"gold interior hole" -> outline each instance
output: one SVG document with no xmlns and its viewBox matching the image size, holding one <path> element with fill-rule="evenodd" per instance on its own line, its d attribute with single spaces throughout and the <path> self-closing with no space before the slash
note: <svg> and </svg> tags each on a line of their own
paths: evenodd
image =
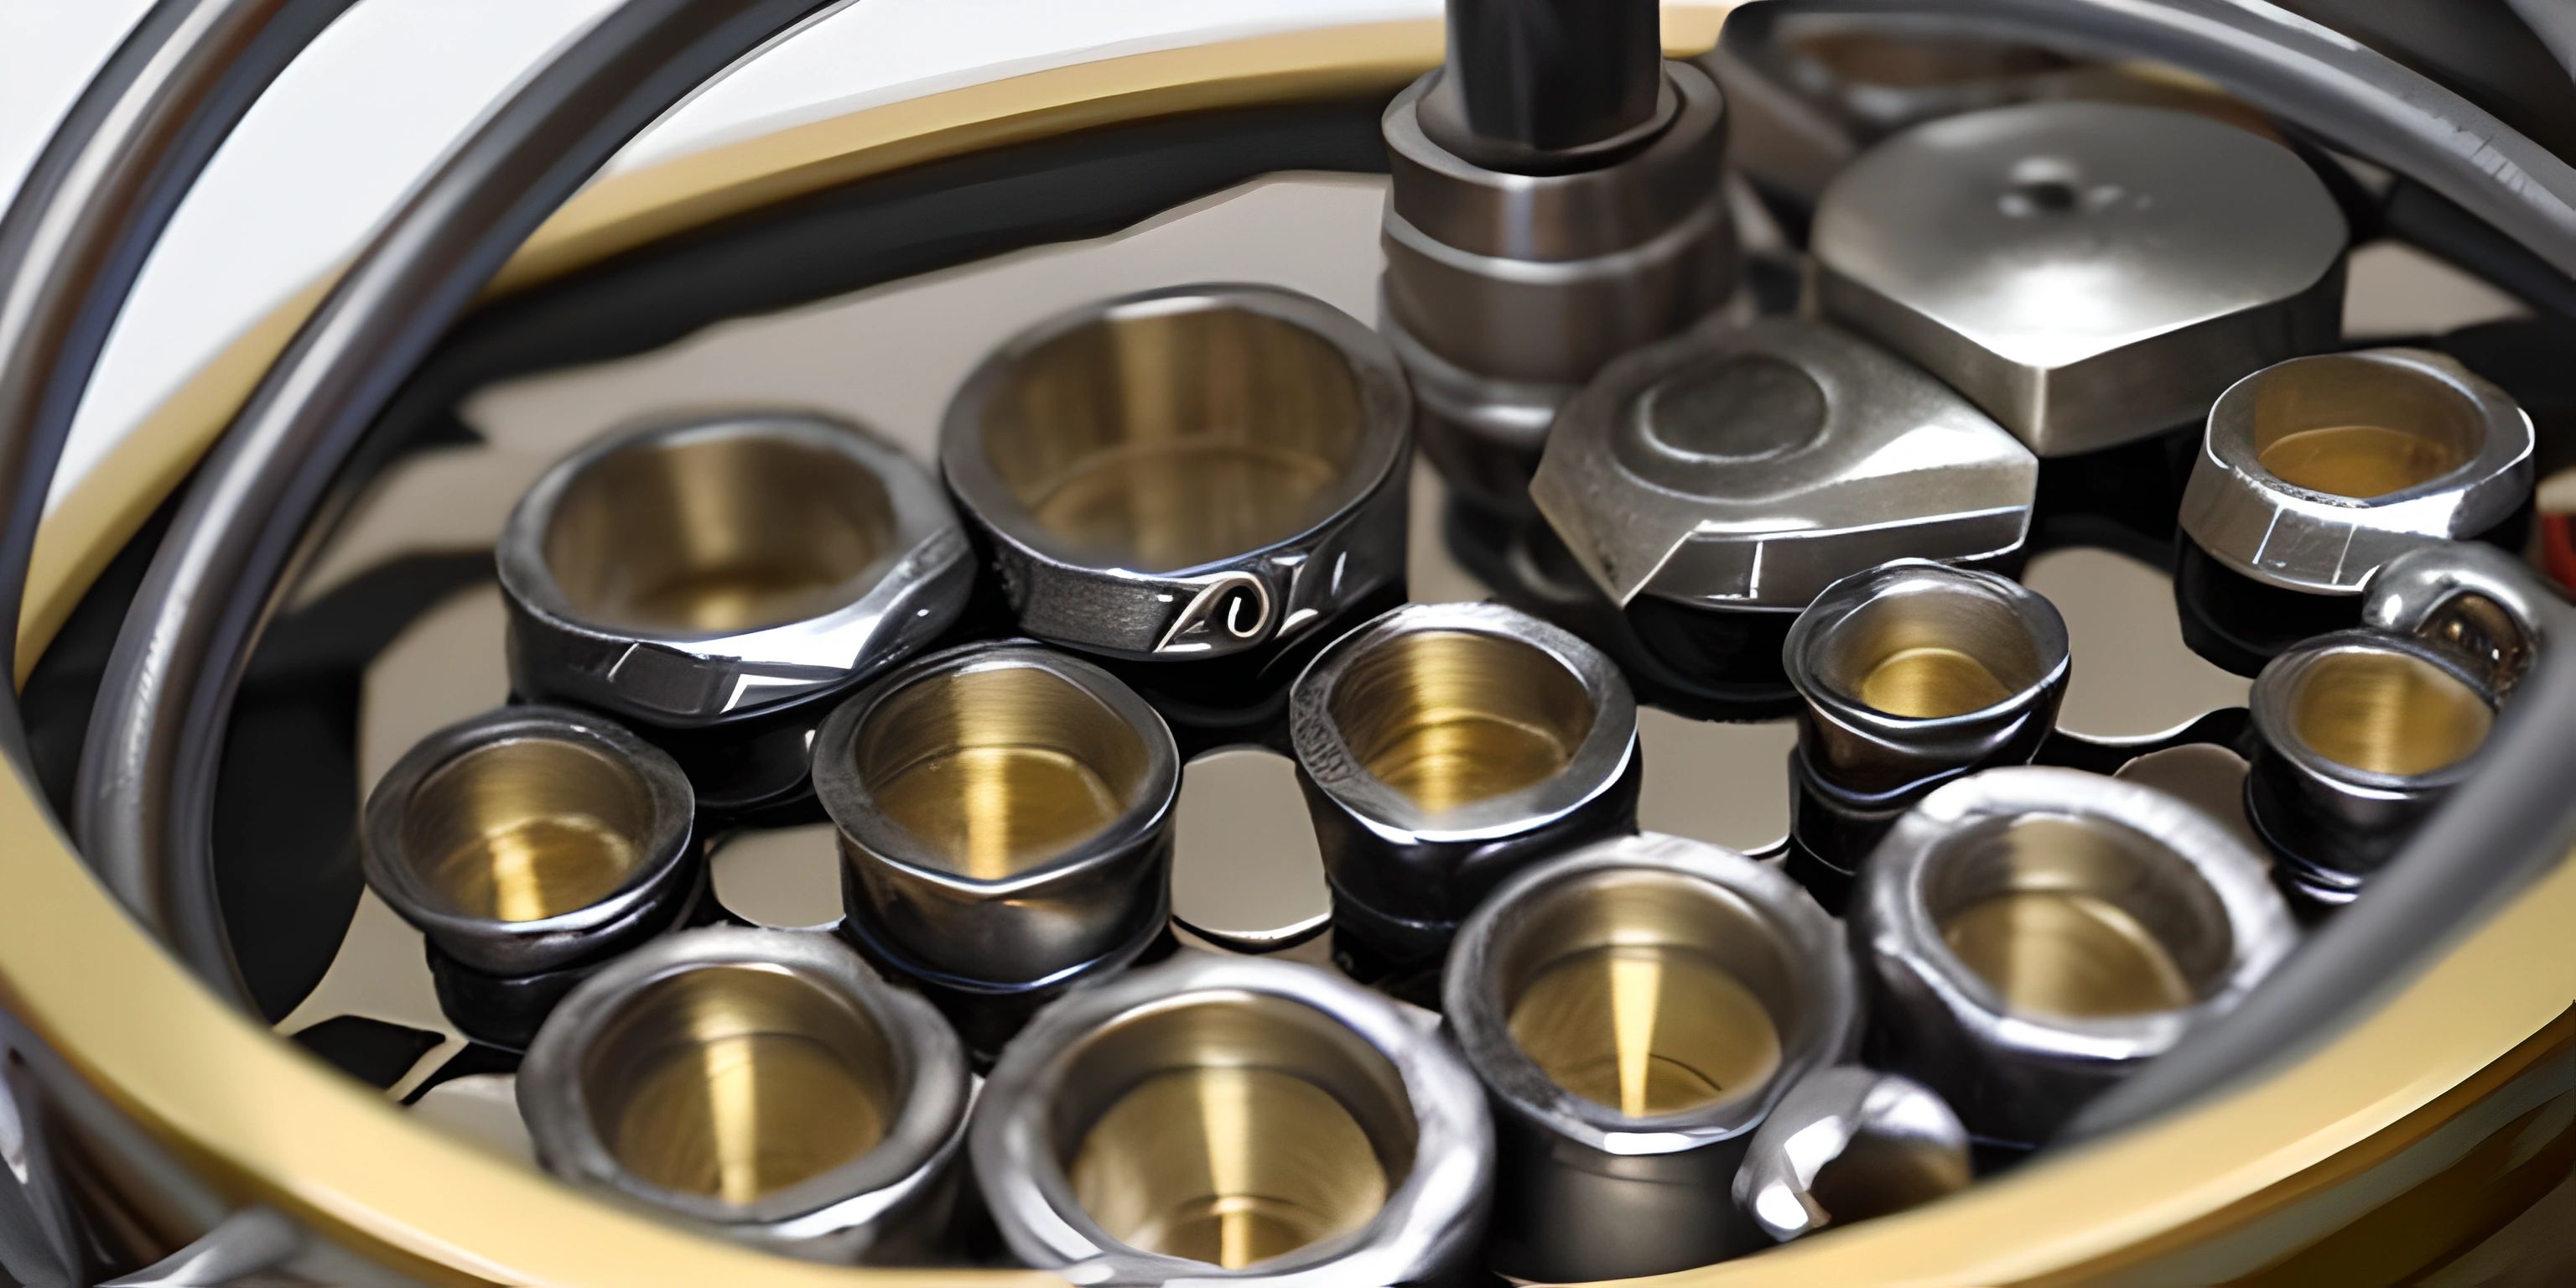
<svg viewBox="0 0 2576 1288">
<path fill-rule="evenodd" d="M 2481 419 L 2467 397 L 2442 382 L 2410 369 L 2354 355 L 2328 355 L 2274 368 L 2255 378 L 2252 406 L 2252 442 L 2261 468 L 2288 484 L 2317 492 L 2359 500 L 2384 496 L 2432 481 L 2464 465 L 2483 447 Z"/>
<path fill-rule="evenodd" d="M 891 547 L 895 523 L 884 482 L 858 460 L 823 445 L 746 430 L 638 441 L 593 461 L 562 490 L 544 535 L 544 557 L 552 578 L 578 616 L 604 626 L 649 632 L 702 635 L 733 633 L 816 616 L 842 606 L 861 593 L 852 583 Z"/>
<path fill-rule="evenodd" d="M 581 1076 L 594 1127 L 611 1154 L 632 1174 L 660 1188 L 745 1204 L 830 1171 L 863 1156 L 882 1140 L 901 1091 L 899 1067 L 883 1033 L 861 1008 L 794 974 L 769 967 L 698 966 L 656 981 L 624 1001 L 584 1058 Z"/>
<path fill-rule="evenodd" d="M 1965 1188 L 1972 1179 L 1968 1160 L 1958 1152 L 1926 1140 L 1865 1127 L 1851 1137 L 1843 1151 L 1819 1168 L 1807 1189 L 1816 1202 L 1838 1225 L 1904 1211 Z"/>
<path fill-rule="evenodd" d="M 2289 703 L 2295 736 L 2323 757 L 2358 770 L 2395 775 L 2420 775 L 2465 760 L 2483 745 L 2495 718 L 2492 709 L 2468 684 L 2428 661 L 2397 651 L 2351 650 L 2327 653 L 2311 662 L 2299 677 Z"/>
<path fill-rule="evenodd" d="M 634 768 L 579 742 L 528 736 L 477 747 L 453 758 L 424 777 L 406 805 L 401 845 L 424 885 L 447 910 L 458 915 L 510 922 L 534 921 L 588 906 L 617 890 L 645 859 L 643 847 L 654 823 L 650 792 Z"/>
<path fill-rule="evenodd" d="M 1968 585 L 1917 583 L 1862 604 L 1818 635 L 1813 670 L 1824 685 L 1875 711 L 1905 719 L 1941 719 L 1987 709 L 2040 682 L 2053 662 L 2023 616 L 1991 590 Z"/>
<path fill-rule="evenodd" d="M 1470 632 L 1431 629 L 1388 637 L 1353 659 L 1327 698 L 1328 711 L 1353 755 L 1368 772 L 1409 799 L 1426 814 L 1435 814 L 1527 788 L 1562 773 L 1591 727 L 1596 714 L 1582 682 L 1551 655 L 1519 641 Z"/>
</svg>

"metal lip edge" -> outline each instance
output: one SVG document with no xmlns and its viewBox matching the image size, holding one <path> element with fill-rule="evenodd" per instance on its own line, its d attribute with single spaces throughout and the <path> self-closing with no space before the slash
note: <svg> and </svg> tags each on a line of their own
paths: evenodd
<svg viewBox="0 0 2576 1288">
<path fill-rule="evenodd" d="M 2270 660 L 2252 683 L 2248 704 L 2252 727 L 2267 749 L 2310 777 L 2362 790 L 2411 793 L 2442 790 L 2463 781 L 2480 767 L 2484 745 L 2451 763 L 2421 773 L 2399 774 L 2350 765 L 2323 755 L 2298 733 L 2298 722 L 2290 707 L 2292 695 L 2307 671 L 2334 654 L 2398 655 L 2424 663 L 2456 681 L 2481 700 L 2491 713 L 2500 713 L 2501 703 L 2491 687 L 2453 654 L 2420 638 L 2365 627 L 2332 632 L 2306 640 Z"/>
<path fill-rule="evenodd" d="M 560 1173 L 721 1228 L 784 1226 L 778 1236 L 790 1239 L 860 1226 L 906 1201 L 935 1180 L 945 1160 L 962 1148 L 973 1094 L 965 1052 L 954 1032 L 926 1000 L 886 983 L 851 949 L 822 931 L 718 926 L 687 931 L 647 944 L 584 981 L 550 1014 L 522 1064 L 517 1081 L 519 1105 L 541 1157 Z M 619 1164 L 593 1127 L 578 1061 L 620 1004 L 666 978 L 707 968 L 740 968 L 784 972 L 861 1009 L 881 1030 L 903 1080 L 901 1102 L 889 1109 L 884 1137 L 864 1154 L 818 1175 L 742 1204 L 651 1185 Z"/>
<path fill-rule="evenodd" d="M 1936 1092 L 1907 1076 L 1854 1065 L 1838 1065 L 1813 1072 L 1791 1089 L 1755 1132 L 1729 1190 L 1737 1205 L 1769 1237 L 1780 1243 L 1850 1222 L 1851 1218 L 1808 1202 L 1817 1179 L 1858 1140 L 1895 1129 L 1911 1144 L 1934 1152 L 1955 1166 L 1954 1189 L 1969 1183 L 1971 1138 L 1953 1110 Z"/>
<path fill-rule="evenodd" d="M 1636 701 L 1623 675 L 1598 649 L 1568 631 L 1504 604 L 1485 602 L 1403 605 L 1353 629 L 1322 651 L 1289 688 L 1289 729 L 1295 762 L 1329 798 L 1367 824 L 1401 830 L 1422 843 L 1468 843 L 1510 836 L 1564 817 L 1615 789 L 1639 755 Z M 1410 636 L 1434 632 L 1476 634 L 1535 649 L 1575 678 L 1593 707 L 1593 720 L 1562 770 L 1535 784 L 1447 811 L 1428 814 L 1366 769 L 1349 747 L 1330 709 L 1335 690 L 1350 668 L 1370 652 Z"/>
<path fill-rule="evenodd" d="M 1723 846 L 1665 834 L 1642 833 L 1590 843 L 1518 874 L 1501 885 L 1462 925 L 1449 956 L 1443 984 L 1443 1015 L 1460 1048 L 1487 1088 L 1514 1113 L 1551 1134 L 1609 1155 L 1638 1156 L 1678 1153 L 1748 1135 L 1799 1080 L 1848 1058 L 1859 1037 L 1862 1014 L 1859 980 L 1839 924 L 1797 882 L 1781 871 Z M 1781 1062 L 1758 1094 L 1661 1116 L 1630 1118 L 1557 1086 L 1511 1037 L 1502 1001 L 1492 986 L 1494 946 L 1525 902 L 1561 885 L 1620 870 L 1652 872 L 1703 882 L 1757 912 L 1796 954 L 1818 964 L 1821 995 L 1810 1009 L 1827 1015 L 1823 1031 L 1793 1049 L 1783 1025 Z"/>
<path fill-rule="evenodd" d="M 1901 736 L 1934 734 L 1977 727 L 2045 702 L 2053 691 L 2063 690 L 2071 673 L 2071 643 L 2063 617 L 2046 597 L 2001 574 L 1918 558 L 1896 559 L 1839 579 L 1827 587 L 1790 625 L 1782 650 L 1783 672 L 1804 700 L 1854 730 Z M 2001 604 L 2028 630 L 2043 656 L 2053 659 L 2040 676 L 1987 707 L 1942 717 L 1910 717 L 1879 711 L 1823 681 L 1816 671 L 1816 654 L 1826 634 L 1883 593 L 1903 590 L 1909 583 L 1982 592 Z"/>
<path fill-rule="evenodd" d="M 518 975 L 568 964 L 593 949 L 592 935 L 613 930 L 673 886 L 694 851 L 695 797 L 684 772 L 670 756 L 608 718 L 571 708 L 533 704 L 499 707 L 438 729 L 405 752 L 370 791 L 361 810 L 360 863 L 366 885 L 440 949 L 469 966 L 497 974 Z M 586 905 L 539 919 L 515 922 L 451 912 L 423 882 L 404 844 L 403 828 L 416 791 L 435 773 L 470 752 L 520 741 L 553 741 L 581 745 L 634 774 L 645 789 L 652 817 L 647 835 L 639 839 L 644 858 L 615 889 Z"/>
<path fill-rule="evenodd" d="M 1012 1043 L 986 1080 L 969 1135 L 968 1156 L 1006 1241 L 1025 1256 L 1037 1248 L 1060 1269 L 1087 1268 L 1081 1282 L 1161 1282 L 1205 1276 L 1212 1281 L 1325 1286 L 1359 1282 L 1402 1282 L 1470 1254 L 1455 1244 L 1459 1233 L 1482 1222 L 1494 1152 L 1492 1124 L 1474 1074 L 1440 1036 L 1437 1018 L 1319 967 L 1270 959 L 1229 957 L 1185 948 L 1169 960 L 1075 992 L 1043 1009 Z M 1413 1164 L 1371 1219 L 1357 1229 L 1235 1272 L 1135 1248 L 1111 1238 L 1077 1203 L 1054 1142 L 1053 1106 L 1070 1066 L 1092 1036 L 1122 1021 L 1202 1003 L 1266 999 L 1304 1006 L 1363 1041 L 1395 1069 L 1414 1120 Z"/>
</svg>

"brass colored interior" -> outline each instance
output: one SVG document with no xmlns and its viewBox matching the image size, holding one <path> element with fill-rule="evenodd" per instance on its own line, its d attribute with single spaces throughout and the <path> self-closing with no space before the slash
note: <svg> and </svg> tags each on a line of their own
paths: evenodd
<svg viewBox="0 0 2576 1288">
<path fill-rule="evenodd" d="M 664 977 L 627 998 L 583 1057 L 579 1075 L 595 1129 L 613 1157 L 636 1177 L 664 1189 L 746 1204 L 863 1157 L 882 1140 L 903 1092 L 904 1068 L 885 1035 L 861 1007 L 790 971 L 751 965 L 696 966 Z"/>
<path fill-rule="evenodd" d="M 1964 1189 L 1973 1179 L 1968 1159 L 1957 1149 L 1916 1136 L 1876 1129 L 1866 1122 L 1850 1138 L 1843 1151 L 1820 1167 L 1808 1187 L 1809 1195 L 1836 1225 L 1893 1214 Z"/>
<path fill-rule="evenodd" d="M 1536 647 L 1512 639 L 1466 631 L 1428 630 L 1385 636 L 1354 658 L 1327 698 L 1327 710 L 1355 758 L 1369 772 L 1430 816 L 1530 787 L 1564 771 L 1597 715 L 1582 682 L 1562 663 Z"/>
<path fill-rule="evenodd" d="M 924 844 L 930 857 L 958 875 L 987 880 L 1005 879 L 1054 858 L 1105 829 L 1139 801 L 1147 785 L 1147 742 L 1134 726 L 1096 696 L 1046 669 L 1020 665 L 986 665 L 928 675 L 878 704 L 858 730 L 853 751 L 859 777 L 884 815 Z"/>
<path fill-rule="evenodd" d="M 722 635 L 795 621 L 837 609 L 865 592 L 859 580 L 896 540 L 891 504 L 884 481 L 859 461 L 829 447 L 750 429 L 635 442 L 597 459 L 570 481 L 556 503 L 542 540 L 546 567 L 575 614 L 601 626 L 661 634 Z"/>
<path fill-rule="evenodd" d="M 1811 669 L 1822 684 L 1863 706 L 1901 719 L 1941 719 L 1987 709 L 2039 684 L 2055 663 L 2016 606 L 1987 589 L 1966 584 L 1917 582 L 1864 603 L 1816 635 Z"/>
<path fill-rule="evenodd" d="M 2464 394 L 2420 373 L 2358 356 L 2329 355 L 2274 369 L 2257 378 L 2253 409 L 2253 443 L 2261 468 L 2284 482 L 2316 492 L 2359 500 L 2377 498 L 2427 483 L 2461 467 L 2483 448 L 2484 433 L 2478 412 Z"/>
<path fill-rule="evenodd" d="M 538 920 L 586 907 L 617 890 L 645 859 L 643 847 L 653 821 L 651 795 L 635 769 L 585 744 L 555 738 L 521 737 L 473 748 L 435 769 L 414 789 L 403 815 L 400 846 L 428 891 L 449 913 L 510 923 Z"/>
<path fill-rule="evenodd" d="M 1284 1255 L 1366 1226 L 1412 1166 L 1415 1122 L 1395 1068 L 1363 1040 L 1307 1007 L 1280 999 L 1237 994 L 1148 1013 L 1096 1032 L 1075 1057 L 1054 1110 L 1057 1141 L 1073 1198 L 1106 1235 L 1128 1246 L 1232 1269 Z"/>
<path fill-rule="evenodd" d="M 1294 536 L 1330 514 L 1362 444 L 1363 416 L 1358 381 L 1345 356 L 1328 339 L 1292 323 L 1230 305 L 1175 300 L 1172 305 L 1095 320 L 1054 337 L 1019 360 L 986 403 L 981 440 L 994 474 L 1019 504 L 1062 546 L 1113 567 L 1166 573 L 1203 565 Z"/>
<path fill-rule="evenodd" d="M 2036 814 L 1988 821 L 1949 839 L 1935 854 L 1925 888 L 1931 912 L 1951 952 L 1999 993 L 2008 1012 L 2060 1019 L 2116 1017 L 2179 1009 L 2209 995 L 2222 980 L 2234 948 L 2226 917 L 2217 896 L 2185 859 L 2144 835 L 2099 818 Z"/>
<path fill-rule="evenodd" d="M 2450 766 L 2475 753 L 2484 743 L 2494 721 L 2494 711 L 2475 689 L 2435 664 L 2401 651 L 2350 649 L 2320 655 L 2300 672 L 2288 701 L 2294 735 L 2323 757 L 2359 770 L 2394 775 L 2420 775 Z"/>
</svg>

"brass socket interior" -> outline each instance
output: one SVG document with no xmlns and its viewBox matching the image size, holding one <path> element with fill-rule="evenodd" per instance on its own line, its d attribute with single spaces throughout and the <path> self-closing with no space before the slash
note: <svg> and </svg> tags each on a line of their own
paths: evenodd
<svg viewBox="0 0 2576 1288">
<path fill-rule="evenodd" d="M 1864 601 L 1818 634 L 1811 646 L 1811 670 L 1817 681 L 1847 701 L 1897 718 L 1931 720 L 1963 715 L 2001 705 L 2041 684 L 2063 658 L 2043 644 L 2029 620 L 2008 602 L 1973 584 L 1914 580 L 1898 591 Z"/>
<path fill-rule="evenodd" d="M 1377 1049 L 1319 1011 L 1284 998 L 1230 992 L 1136 1012 L 1086 1037 L 1070 1063 L 1047 1125 L 1073 1199 L 1109 1238 L 1141 1250 L 1231 1268 L 1275 1257 L 1366 1226 L 1412 1169 L 1417 1126 L 1398 1071 Z"/>
<path fill-rule="evenodd" d="M 504 922 L 532 922 L 588 906 L 617 890 L 646 859 L 654 812 L 650 790 L 635 768 L 585 744 L 557 738 L 522 736 L 469 748 L 432 770 L 413 790 L 401 814 L 399 853 L 415 867 L 421 889 L 449 914 Z"/>
<path fill-rule="evenodd" d="M 2478 455 L 2485 443 L 2484 417 L 2467 395 L 2449 385 L 2402 366 L 2343 355 L 2327 355 L 2277 367 L 2258 376 L 2251 410 L 2252 442 L 2261 468 L 2285 483 L 2314 492 L 2358 500 L 2378 498 L 2429 483 L 2462 467 Z"/>
<path fill-rule="evenodd" d="M 1371 774 L 1428 815 L 1508 794 L 1556 776 L 1567 768 L 1597 718 L 1595 706 L 1581 679 L 1547 652 L 1517 640 L 1466 630 L 1428 630 L 1387 636 L 1353 659 L 1330 693 L 1326 708 L 1356 760 Z"/>
<path fill-rule="evenodd" d="M 885 481 L 860 461 L 829 446 L 744 425 L 638 438 L 592 461 L 565 484 L 542 533 L 542 558 L 566 601 L 584 620 L 607 628 L 676 635 L 723 635 L 824 615 L 864 593 L 857 582 L 894 544 L 897 526 Z"/>
<path fill-rule="evenodd" d="M 979 439 L 994 474 L 1011 496 L 1056 543 L 1088 561 L 1145 572 L 1174 572 L 1251 551 L 1298 534 L 1330 513 L 1360 455 L 1365 420 L 1360 385 L 1347 357 L 1329 339 L 1294 323 L 1212 299 L 1176 299 L 1093 318 L 1045 341 L 1007 367 L 984 406 Z"/>
<path fill-rule="evenodd" d="M 2081 1019 L 2143 1014 L 2184 1008 L 2214 993 L 2225 981 L 2236 950 L 2226 910 L 2216 893 L 2185 857 L 2145 835 L 2105 819 L 2059 813 L 1984 818 L 1944 839 L 1926 867 L 1924 891 L 1929 911 L 1949 950 L 1996 991 L 2007 1011 L 2056 1019 Z"/>
<path fill-rule="evenodd" d="M 2483 745 L 2493 725 L 2494 710 L 2473 687 L 2445 669 L 2410 653 L 2375 649 L 2342 649 L 2320 655 L 2298 672 L 2288 699 L 2292 735 L 2327 760 L 2364 772 L 2401 776 L 2428 774 L 2467 759 Z"/>
<path fill-rule="evenodd" d="M 759 964 L 692 965 L 658 979 L 621 1000 L 581 1057 L 577 1074 L 594 1132 L 618 1164 L 640 1180 L 665 1190 L 745 1205 L 865 1156 L 883 1138 L 906 1092 L 904 1066 L 883 1031 L 862 1006 L 790 970 Z"/>
</svg>

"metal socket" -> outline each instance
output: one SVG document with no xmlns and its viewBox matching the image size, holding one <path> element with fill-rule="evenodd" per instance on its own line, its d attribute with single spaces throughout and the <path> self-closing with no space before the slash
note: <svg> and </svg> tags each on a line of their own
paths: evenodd
<svg viewBox="0 0 2576 1288">
<path fill-rule="evenodd" d="M 488 976 L 521 977 L 594 959 L 661 930 L 697 882 L 691 785 L 670 757 L 604 717 L 562 708 L 523 706 L 498 709 L 440 729 L 410 749 L 378 782 L 365 804 L 360 858 L 367 883 L 392 910 L 422 931 L 432 948 Z"/>
<path fill-rule="evenodd" d="M 2501 701 L 2510 696 L 2556 635 L 2576 627 L 2576 612 L 2529 564 L 2493 546 L 2479 543 L 2453 543 L 2420 548 L 2390 559 L 2370 580 L 2362 604 L 2362 622 L 2369 629 L 2414 637 L 2433 646 L 2470 671 Z"/>
<path fill-rule="evenodd" d="M 1754 1135 L 1732 1188 L 1736 1204 L 1770 1237 L 1783 1242 L 1827 1228 L 1907 1210 L 1965 1188 L 1973 1180 L 1971 1142 L 1957 1116 L 1939 1096 L 1910 1078 L 1857 1066 L 1839 1066 L 1812 1074 L 1791 1088 Z"/>
<path fill-rule="evenodd" d="M 649 1204 L 711 1232 L 805 1258 L 833 1262 L 901 1262 L 934 1253 L 952 1207 L 970 1097 L 969 1070 L 956 1036 L 924 1000 L 885 984 L 846 946 L 820 933 L 724 927 L 696 930 L 661 940 L 612 964 L 574 990 L 544 1024 L 517 1075 L 518 1100 L 542 1165 L 567 1180 Z"/>
<path fill-rule="evenodd" d="M 2110 103 L 2060 102 L 1995 108 L 1921 124 L 1865 151 L 1825 188 L 1811 228 L 1810 306 L 1822 316 L 1882 342 L 1965 394 L 2044 458 L 2115 446 L 2199 419 L 2228 383 L 2265 365 L 2332 347 L 2338 337 L 2348 225 L 2323 183 L 2295 153 L 2268 138 L 2190 112 Z"/>
<path fill-rule="evenodd" d="M 1313 966 L 1185 952 L 1171 961 L 1068 996 L 1045 1010 L 1007 1050 L 985 1084 L 970 1140 L 973 1169 L 1006 1246 L 1022 1261 L 1081 1283 L 1156 1284 L 1223 1277 L 1226 1283 L 1303 1285 L 1449 1283 L 1466 1277 L 1481 1246 L 1494 1167 L 1492 1129 L 1472 1075 L 1437 1033 L 1436 1018 Z"/>
<path fill-rule="evenodd" d="M 1403 574 L 1411 400 L 1397 361 L 1382 339 L 1348 316 L 1307 295 L 1256 285 L 1192 285 L 1128 295 L 1063 312 L 1016 335 L 978 365 L 946 410 L 940 462 L 960 506 L 982 535 L 1019 629 L 1039 638 L 1118 658 L 1201 659 L 1284 641 Z"/>
<path fill-rule="evenodd" d="M 1459 932 L 1443 985 L 1447 1023 L 1493 1102 L 1500 1159 L 1491 1268 L 1514 1278 L 1554 1282 L 1651 1274 L 1698 1266 L 1769 1242 L 1731 1207 L 1728 1195 L 1751 1135 L 1794 1082 L 1849 1057 L 1860 1032 L 1858 985 L 1837 924 L 1785 874 L 1717 845 L 1651 834 L 1597 842 L 1523 873 L 1494 894 Z"/>
<path fill-rule="evenodd" d="M 1289 695 L 1289 733 L 1333 896 L 1338 934 L 1357 936 L 1394 964 L 1437 961 L 1459 921 L 1496 885 L 1533 860 L 1606 833 L 1633 829 L 1640 778 L 1636 704 L 1625 680 L 1606 656 L 1570 633 L 1515 609 L 1491 603 L 1411 604 L 1386 613 L 1331 644 L 1294 683 Z"/>
<path fill-rule="evenodd" d="M 2260 858 L 2194 805 L 2137 783 L 2066 769 L 2020 766 L 1987 770 L 1939 788 L 1900 820 L 1862 870 L 1849 926 L 1870 978 L 1875 1046 L 1886 1065 L 1936 1090 L 1980 1138 L 2015 1144 L 2043 1143 L 2082 1103 L 2241 1001 L 2292 949 L 2298 933 Z"/>
<path fill-rule="evenodd" d="M 1844 332 L 1802 320 L 1766 319 L 1741 328 L 1707 326 L 1611 363 L 1560 415 L 1531 490 L 1536 505 L 1585 571 L 1612 601 L 1624 606 L 1640 593 L 1697 607 L 1795 612 L 1839 578 L 1907 554 L 1958 560 L 1997 559 L 2019 550 L 2028 532 L 2038 476 L 2037 459 L 1984 413 L 1919 370 Z"/>
<path fill-rule="evenodd" d="M 2268 366 L 2231 385 L 2209 410 L 2206 436 L 2185 488 L 2178 521 L 2193 543 L 2227 568 L 2266 585 L 2317 595 L 2357 595 L 2380 566 L 2405 551 L 2489 532 L 2522 508 L 2532 492 L 2534 431 L 2527 415 L 2507 394 L 2446 355 L 2421 350 L 2389 348 L 2320 355 Z"/>
</svg>

